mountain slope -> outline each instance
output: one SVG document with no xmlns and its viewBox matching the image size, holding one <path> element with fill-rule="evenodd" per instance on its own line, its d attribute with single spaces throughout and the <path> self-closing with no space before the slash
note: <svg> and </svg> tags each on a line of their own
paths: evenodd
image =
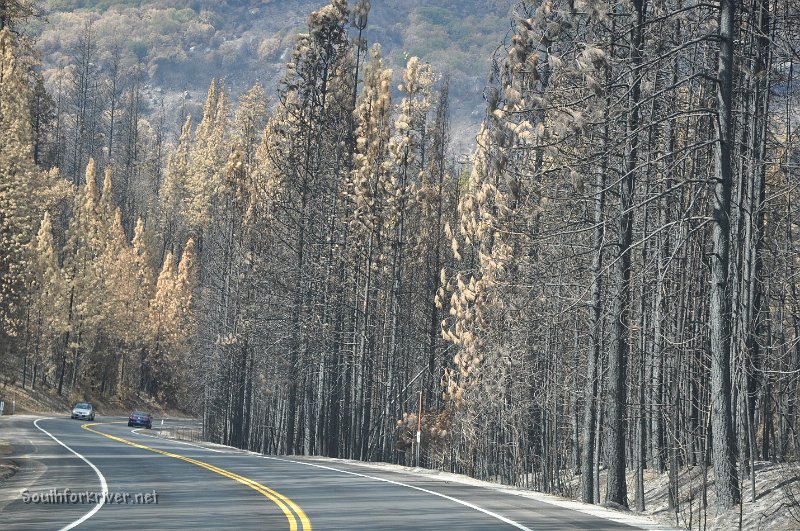
<svg viewBox="0 0 800 531">
<path fill-rule="evenodd" d="M 287 60 L 296 34 L 303 31 L 308 14 L 324 5 L 324 0 L 260 0 L 226 1 L 194 0 L 49 0 L 44 3 L 46 21 L 36 21 L 31 29 L 42 50 L 45 76 L 52 87 L 56 82 L 58 70 L 78 62 L 83 37 L 90 35 L 96 50 L 94 61 L 100 74 L 109 70 L 116 54 L 127 69 L 139 64 L 145 76 L 145 95 L 150 106 L 160 106 L 162 96 L 173 128 L 177 127 L 178 107 L 185 106 L 192 112 L 201 99 L 211 78 L 223 78 L 235 96 L 259 80 L 269 92 L 273 90 Z M 450 73 L 455 137 L 466 143 L 482 113 L 482 89 L 489 70 L 491 56 L 504 36 L 508 23 L 508 1 L 488 2 L 477 0 L 387 0 L 373 3 L 365 36 L 368 44 L 380 42 L 389 66 L 400 72 L 408 56 L 417 56 L 433 64 L 437 71 Z M 85 31 L 90 22 L 90 34 Z"/>
</svg>

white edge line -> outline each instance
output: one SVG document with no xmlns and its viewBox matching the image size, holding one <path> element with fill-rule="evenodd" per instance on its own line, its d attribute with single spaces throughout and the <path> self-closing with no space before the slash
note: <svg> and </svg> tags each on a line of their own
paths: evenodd
<svg viewBox="0 0 800 531">
<path fill-rule="evenodd" d="M 419 491 L 449 500 L 480 512 L 504 522 L 518 529 L 525 531 L 534 531 L 529 528 L 513 520 L 463 500 L 423 488 L 383 478 L 376 477 L 344 470 L 322 465 L 268 456 L 259 455 L 261 458 L 287 462 L 319 468 L 364 478 L 400 486 Z"/>
<path fill-rule="evenodd" d="M 225 453 L 224 451 L 210 448 L 199 445 L 186 442 L 182 441 L 175 440 L 170 438 L 160 437 L 153 435 L 141 433 L 140 430 L 143 428 L 137 428 L 130 431 L 140 436 L 143 436 L 173 443 L 186 445 L 210 451 L 220 453 Z"/>
<path fill-rule="evenodd" d="M 90 518 L 99 511 L 104 504 L 105 500 L 108 495 L 108 487 L 104 476 L 95 465 L 83 456 L 65 444 L 46 430 L 39 426 L 38 422 L 42 420 L 49 420 L 49 418 L 39 418 L 33 422 L 35 427 L 47 435 L 62 446 L 89 465 L 97 475 L 100 481 L 102 493 L 100 499 L 93 509 L 77 520 L 59 530 L 66 531 L 76 527 Z"/>
<path fill-rule="evenodd" d="M 682 531 L 682 528 L 672 527 L 667 524 L 661 523 L 646 515 L 629 515 L 623 512 L 608 509 L 599 505 L 592 505 L 569 499 L 561 499 L 555 496 L 533 491 L 520 491 L 503 485 L 495 484 L 484 486 L 456 480 L 445 480 L 450 482 L 490 489 L 500 492 L 537 501 L 543 503 L 563 508 L 612 522 L 618 523 L 643 530 L 660 531 Z M 289 462 L 309 466 L 314 466 L 339 472 L 390 483 L 394 483 L 393 481 L 311 463 L 297 461 L 271 456 L 267 456 L 257 452 L 245 450 L 231 446 L 215 444 L 231 450 L 262 458 Z M 352 464 L 356 466 L 371 467 L 371 463 L 367 462 L 353 461 Z M 400 483 L 396 484 L 428 492 L 424 489 Z M 434 492 L 436 496 L 448 497 Z M 214 450 L 207 447 L 201 447 L 207 450 Z M 388 472 L 400 473 L 400 471 L 393 471 Z M 460 500 L 454 500 L 460 504 Z"/>
<path fill-rule="evenodd" d="M 474 483 L 428 475 L 418 475 L 417 477 L 431 479 L 492 490 L 496 492 L 512 495 L 563 508 L 613 522 L 623 524 L 637 529 L 655 531 L 683 531 L 683 528 L 673 527 L 666 523 L 659 522 L 646 515 L 629 514 L 624 512 L 608 509 L 600 505 L 585 504 L 576 500 L 562 499 L 555 496 L 535 491 L 520 490 L 504 485 L 496 484 L 482 485 Z M 355 473 L 305 462 L 301 462 L 273 456 L 267 456 L 251 451 L 246 451 L 248 454 L 264 458 L 290 462 L 312 466 L 317 466 L 350 474 L 359 475 Z M 341 460 L 353 465 L 370 468 L 374 468 L 374 463 L 366 462 Z M 413 472 L 379 468 L 390 473 L 400 473 L 413 474 Z M 390 481 L 379 478 L 372 478 L 382 481 Z"/>
<path fill-rule="evenodd" d="M 555 496 L 533 491 L 520 491 L 503 485 L 495 484 L 488 486 L 453 480 L 445 480 L 449 482 L 453 482 L 465 485 L 485 488 L 512 495 L 567 509 L 612 522 L 618 523 L 643 530 L 658 531 L 682 531 L 682 528 L 673 527 L 655 520 L 645 515 L 629 515 L 623 512 L 608 509 L 602 506 L 586 504 L 575 500 L 561 499 Z M 313 466 L 339 472 L 390 483 L 395 483 L 393 481 L 347 471 L 326 466 L 271 456 L 267 456 L 257 452 L 245 450 L 231 446 L 216 444 L 216 445 L 235 451 L 262 458 L 289 462 L 309 466 Z M 353 461 L 352 464 L 356 466 L 371 467 L 371 463 L 367 462 Z M 427 492 L 427 490 L 417 487 L 400 483 L 395 484 Z M 448 496 L 433 492 L 432 494 L 448 498 Z M 200 447 L 207 450 L 215 451 L 207 447 Z M 462 504 L 462 500 L 453 500 Z M 483 511 L 480 507 L 475 509 Z M 389 471 L 399 473 L 399 471 Z"/>
</svg>

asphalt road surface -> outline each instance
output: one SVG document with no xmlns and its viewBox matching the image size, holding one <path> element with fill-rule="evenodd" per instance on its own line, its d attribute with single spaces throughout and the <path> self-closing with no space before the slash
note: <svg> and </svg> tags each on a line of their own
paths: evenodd
<svg viewBox="0 0 800 531">
<path fill-rule="evenodd" d="M 155 437 L 158 431 L 128 428 L 123 419 L 97 419 L 93 422 L 56 418 L 17 417 L 0 417 L 0 438 L 12 441 L 14 452 L 10 457 L 21 465 L 17 474 L 0 485 L 0 529 L 138 529 L 266 529 L 270 530 L 441 529 L 472 530 L 507 529 L 555 530 L 634 529 L 627 525 L 548 503 L 492 489 L 444 481 L 439 479 L 317 458 L 260 456 L 232 449 L 186 443 Z"/>
</svg>

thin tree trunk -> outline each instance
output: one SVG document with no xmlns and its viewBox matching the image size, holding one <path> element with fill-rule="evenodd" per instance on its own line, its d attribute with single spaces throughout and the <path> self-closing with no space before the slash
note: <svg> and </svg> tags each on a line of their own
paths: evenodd
<svg viewBox="0 0 800 531">
<path fill-rule="evenodd" d="M 740 497 L 738 478 L 735 460 L 735 442 L 732 425 L 730 359 L 730 312 L 728 306 L 728 273 L 732 176 L 731 158 L 733 145 L 732 102 L 732 84 L 734 24 L 736 0 L 720 0 L 720 47 L 718 71 L 718 111 L 717 115 L 718 139 L 716 147 L 716 173 L 713 191 L 711 277 L 711 298 L 709 312 L 711 361 L 712 425 L 713 461 L 716 479 L 717 503 L 720 508 L 727 509 L 739 503 Z"/>
<path fill-rule="evenodd" d="M 587 359 L 587 383 L 584 402 L 583 441 L 581 471 L 581 484 L 582 500 L 586 503 L 595 503 L 599 501 L 595 494 L 595 439 L 598 435 L 595 429 L 597 413 L 598 381 L 600 377 L 597 368 L 601 352 L 602 338 L 602 301 L 601 297 L 602 285 L 602 259 L 604 234 L 603 215 L 605 203 L 605 164 L 601 164 L 601 169 L 595 173 L 595 194 L 593 244 L 594 252 L 592 271 L 591 302 L 589 327 L 591 344 Z"/>
<path fill-rule="evenodd" d="M 630 319 L 630 297 L 631 251 L 633 228 L 633 202 L 638 160 L 638 133 L 640 112 L 639 107 L 641 92 L 640 70 L 642 61 L 641 52 L 646 0 L 633 0 L 636 20 L 631 31 L 631 53 L 630 93 L 624 161 L 624 174 L 620 182 L 620 206 L 618 251 L 614 271 L 613 321 L 611 331 L 612 348 L 609 358 L 607 408 L 607 446 L 608 464 L 607 501 L 627 507 L 627 484 L 625 474 L 625 422 L 626 386 L 630 345 L 627 337 Z"/>
</svg>

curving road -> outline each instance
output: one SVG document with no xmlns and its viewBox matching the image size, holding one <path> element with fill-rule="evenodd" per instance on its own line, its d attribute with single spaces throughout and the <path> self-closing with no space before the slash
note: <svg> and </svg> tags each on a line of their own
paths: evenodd
<svg viewBox="0 0 800 531">
<path fill-rule="evenodd" d="M 123 419 L 98 419 L 95 424 L 63 418 L 3 417 L 0 421 L 0 436 L 15 445 L 12 457 L 21 465 L 17 474 L 0 486 L 0 529 L 142 529 L 273 529 L 277 530 L 432 529 L 486 530 L 491 529 L 612 529 L 658 528 L 621 513 L 616 521 L 507 492 L 389 470 L 368 468 L 350 463 L 319 458 L 261 456 L 232 449 L 185 443 L 153 437 L 157 430 L 134 430 L 126 426 Z M 76 503 L 51 503 L 66 498 L 64 488 Z M 76 500 L 86 493 L 99 493 L 96 499 Z M 50 503 L 33 503 L 36 497 L 49 499 Z M 641 524 L 634 528 L 619 521 Z M 585 511 L 598 512 L 588 505 Z"/>
</svg>

